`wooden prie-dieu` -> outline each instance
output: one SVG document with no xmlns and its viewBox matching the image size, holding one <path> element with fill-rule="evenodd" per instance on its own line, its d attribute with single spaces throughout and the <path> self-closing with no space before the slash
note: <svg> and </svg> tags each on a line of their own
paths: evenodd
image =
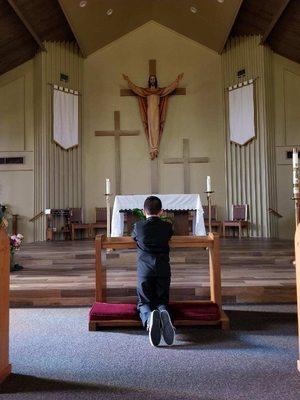
<svg viewBox="0 0 300 400">
<path fill-rule="evenodd" d="M 229 319 L 222 309 L 221 281 L 220 262 L 220 247 L 219 236 L 210 232 L 207 236 L 173 236 L 170 242 L 170 248 L 205 248 L 208 250 L 210 281 L 210 301 L 198 301 L 171 302 L 169 306 L 170 310 L 175 326 L 186 325 L 218 325 L 223 329 L 229 329 Z M 136 249 L 136 242 L 130 237 L 116 237 L 108 238 L 103 235 L 97 235 L 95 240 L 96 290 L 96 301 L 91 308 L 89 318 L 89 330 L 94 331 L 98 328 L 107 327 L 116 327 L 141 326 L 141 322 L 138 315 L 135 304 L 112 304 L 106 303 L 106 267 L 102 262 L 102 256 L 105 250 L 112 249 L 110 250 Z"/>
</svg>

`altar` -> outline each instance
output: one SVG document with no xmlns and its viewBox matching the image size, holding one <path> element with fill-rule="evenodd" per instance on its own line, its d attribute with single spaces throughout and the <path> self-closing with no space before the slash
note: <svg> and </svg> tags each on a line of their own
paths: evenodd
<svg viewBox="0 0 300 400">
<path fill-rule="evenodd" d="M 203 215 L 203 210 L 199 194 L 157 194 L 156 196 L 160 198 L 162 202 L 163 210 L 194 211 L 192 233 L 196 236 L 205 236 L 206 234 Z M 112 216 L 111 237 L 118 237 L 123 236 L 124 230 L 124 213 L 121 211 L 126 211 L 136 209 L 136 208 L 143 209 L 144 200 L 150 195 L 116 195 L 114 203 Z"/>
</svg>

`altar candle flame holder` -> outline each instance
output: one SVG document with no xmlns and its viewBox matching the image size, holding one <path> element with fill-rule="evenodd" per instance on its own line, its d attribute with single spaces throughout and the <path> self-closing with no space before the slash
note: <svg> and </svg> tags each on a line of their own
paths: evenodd
<svg viewBox="0 0 300 400">
<path fill-rule="evenodd" d="M 111 212 L 110 203 L 111 193 L 106 193 L 105 196 L 106 202 L 107 220 L 107 231 L 106 235 L 108 239 L 109 238 L 111 237 Z M 114 250 L 112 249 L 108 249 L 107 248 L 106 253 L 110 253 Z"/>
<path fill-rule="evenodd" d="M 209 229 L 209 233 L 212 233 L 212 228 L 211 221 L 212 223 L 211 210 L 211 197 L 214 192 L 215 191 L 205 191 L 204 194 L 205 192 L 207 197 L 208 213 L 208 219 Z"/>
</svg>

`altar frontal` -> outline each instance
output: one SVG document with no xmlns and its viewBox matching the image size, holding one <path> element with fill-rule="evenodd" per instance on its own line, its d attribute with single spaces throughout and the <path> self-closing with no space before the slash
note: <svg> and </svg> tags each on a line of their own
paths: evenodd
<svg viewBox="0 0 300 400">
<path fill-rule="evenodd" d="M 195 215 L 193 218 L 193 227 L 192 229 L 193 235 L 200 236 L 205 236 L 206 234 L 203 215 L 203 210 L 199 194 L 159 194 L 156 196 L 161 199 L 164 210 L 195 210 Z M 143 209 L 144 200 L 150 195 L 127 195 L 115 197 L 112 218 L 112 224 L 111 237 L 119 237 L 124 235 L 124 213 L 120 212 L 121 211 L 139 209 Z"/>
</svg>

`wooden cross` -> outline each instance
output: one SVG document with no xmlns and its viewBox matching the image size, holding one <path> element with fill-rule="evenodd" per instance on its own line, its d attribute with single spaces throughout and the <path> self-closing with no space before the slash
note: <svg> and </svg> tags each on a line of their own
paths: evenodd
<svg viewBox="0 0 300 400">
<path fill-rule="evenodd" d="M 149 76 L 152 75 L 157 75 L 156 66 L 156 61 L 155 59 L 151 59 L 150 61 L 149 59 Z M 124 97 L 125 96 L 136 96 L 135 92 L 134 94 L 130 89 L 120 89 L 120 96 Z M 186 95 L 186 88 L 178 88 L 170 95 Z"/>
<path fill-rule="evenodd" d="M 114 130 L 110 131 L 95 131 L 95 136 L 113 136 L 115 143 L 115 176 L 116 194 L 121 194 L 121 165 L 120 158 L 121 160 L 120 147 L 120 136 L 134 136 L 139 135 L 140 131 L 138 130 L 133 131 L 125 130 L 120 130 L 120 111 L 114 111 Z"/>
<path fill-rule="evenodd" d="M 151 193 L 154 194 L 159 192 L 159 187 L 158 166 L 158 159 L 156 158 L 153 160 L 151 160 Z M 157 75 L 156 66 L 156 61 L 155 59 L 151 59 L 150 61 L 149 59 L 149 76 L 152 75 Z M 120 89 L 120 96 L 136 96 L 136 94 L 129 89 Z M 170 95 L 186 95 L 186 88 L 178 88 Z"/>
<path fill-rule="evenodd" d="M 165 164 L 183 164 L 184 182 L 184 193 L 190 193 L 190 171 L 189 164 L 194 163 L 208 163 L 210 158 L 206 157 L 190 157 L 189 150 L 189 139 L 183 139 L 183 157 L 181 158 L 171 158 L 165 159 L 163 160 Z"/>
</svg>

